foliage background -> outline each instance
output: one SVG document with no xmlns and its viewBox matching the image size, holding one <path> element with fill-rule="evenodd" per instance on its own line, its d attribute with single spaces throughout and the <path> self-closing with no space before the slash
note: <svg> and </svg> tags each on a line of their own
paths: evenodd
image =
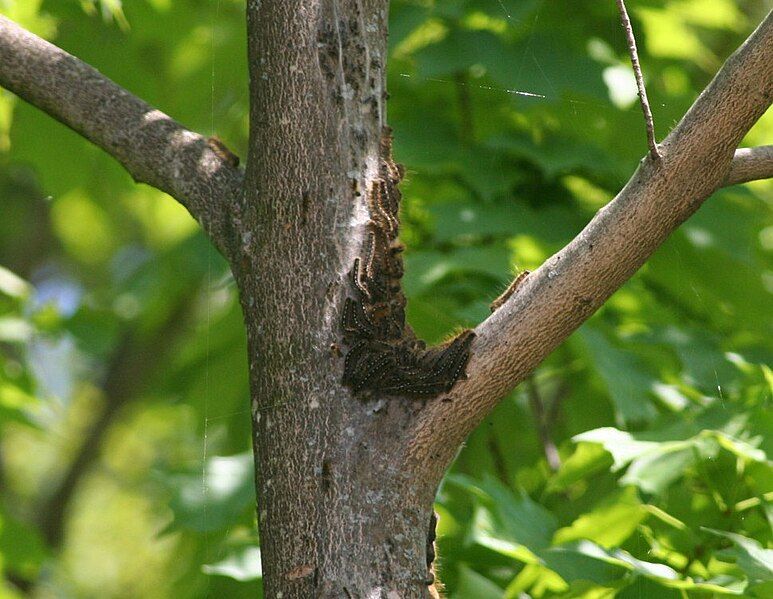
<svg viewBox="0 0 773 599">
<path fill-rule="evenodd" d="M 113 160 L 37 110 L 0 90 L 0 573 L 0 597 L 252 597 L 260 586 L 259 543 L 255 536 L 244 335 L 232 281 L 226 267 L 182 208 L 156 190 L 134 184 Z M 661 248 L 648 264 L 490 416 L 465 445 L 438 496 L 441 576 L 452 598 L 773 596 L 772 371 L 773 227 L 771 181 L 721 190 Z M 392 0 L 389 120 L 395 131 L 397 158 L 408 166 L 404 208 L 409 318 L 416 331 L 435 342 L 460 325 L 473 326 L 487 315 L 488 304 L 520 269 L 534 268 L 577 233 L 630 176 L 647 147 L 615 4 L 612 0 Z M 248 127 L 243 2 L 229 0 L 0 0 L 0 11 L 74 54 L 193 129 L 219 136 L 243 157 Z M 768 0 L 629 0 L 659 136 L 663 137 L 725 59 L 771 6 Z M 748 136 L 748 145 L 771 143 L 773 121 L 769 112 Z"/>
</svg>

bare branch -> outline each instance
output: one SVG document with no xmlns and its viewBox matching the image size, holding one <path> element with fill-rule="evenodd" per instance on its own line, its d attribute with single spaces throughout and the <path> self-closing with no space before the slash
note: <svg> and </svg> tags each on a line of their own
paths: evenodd
<svg viewBox="0 0 773 599">
<path fill-rule="evenodd" d="M 624 0 L 616 0 L 621 19 L 622 26 L 625 32 L 628 45 L 629 53 L 637 85 L 638 94 L 645 121 L 648 144 L 653 157 L 658 157 L 660 156 L 655 136 L 653 116 L 648 99 L 642 71 L 638 55 L 637 46 L 631 22 L 625 5 Z"/>
<path fill-rule="evenodd" d="M 741 148 L 736 151 L 732 162 L 730 171 L 723 182 L 722 186 L 727 186 L 739 184 L 762 179 L 773 178 L 773 145 L 769 145 L 750 148 Z"/>
<path fill-rule="evenodd" d="M 119 161 L 137 182 L 146 183 L 167 193 L 182 203 L 202 225 L 224 254 L 228 206 L 241 191 L 242 174 L 218 148 L 204 137 L 186 129 L 170 117 L 148 105 L 85 63 L 22 28 L 0 14 L 0 84 L 20 97 L 76 131 Z"/>
<path fill-rule="evenodd" d="M 648 155 L 618 196 L 602 209 L 577 237 L 528 277 L 510 298 L 475 330 L 476 336 L 467 370 L 470 379 L 458 382 L 448 395 L 426 405 L 407 434 L 408 445 L 400 467 L 411 475 L 438 482 L 462 441 L 508 391 L 523 380 L 549 354 L 603 304 L 630 277 L 680 224 L 690 217 L 729 175 L 736 145 L 770 105 L 773 97 L 773 12 L 726 62 L 671 134 L 660 145 L 662 161 Z"/>
<path fill-rule="evenodd" d="M 549 468 L 554 472 L 558 471 L 561 465 L 560 455 L 550 433 L 550 429 L 551 423 L 546 412 L 545 406 L 533 375 L 528 377 L 526 383 L 529 402 L 537 427 L 538 433 Z"/>
</svg>

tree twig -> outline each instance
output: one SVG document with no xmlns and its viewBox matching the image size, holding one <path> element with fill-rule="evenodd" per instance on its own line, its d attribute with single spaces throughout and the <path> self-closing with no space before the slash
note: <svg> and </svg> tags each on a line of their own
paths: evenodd
<svg viewBox="0 0 773 599">
<path fill-rule="evenodd" d="M 454 77 L 459 105 L 460 127 L 461 139 L 463 143 L 470 144 L 474 143 L 475 139 L 475 132 L 472 105 L 466 74 L 462 71 L 458 71 Z"/>
<path fill-rule="evenodd" d="M 171 118 L 130 93 L 82 61 L 20 27 L 12 21 L 0 15 L 0 85 L 79 133 L 119 161 L 136 181 L 148 184 L 169 194 L 183 204 L 199 222 L 224 254 L 229 251 L 224 241 L 228 238 L 229 207 L 241 192 L 242 173 L 201 135 L 186 129 Z"/>
<path fill-rule="evenodd" d="M 518 289 L 500 308 L 475 329 L 476 336 L 467 368 L 468 380 L 458 382 L 448 395 L 426 405 L 407 432 L 407 446 L 399 467 L 410 475 L 438 482 L 462 441 L 510 389 L 525 379 L 540 362 L 602 305 L 634 273 L 680 224 L 692 215 L 710 195 L 733 175 L 734 152 L 744 135 L 769 107 L 773 98 L 773 11 L 727 61 L 669 136 L 660 144 L 661 160 L 645 159 L 619 194 L 599 212 L 577 237 L 530 275 Z M 736 165 L 751 163 L 751 159 L 742 152 Z"/>
<path fill-rule="evenodd" d="M 540 393 L 533 376 L 528 377 L 526 383 L 530 406 L 536 422 L 538 433 L 548 465 L 553 472 L 557 472 L 561 465 L 560 457 L 556 446 L 550 434 L 548 416 Z"/>
<path fill-rule="evenodd" d="M 653 116 L 648 99 L 638 54 L 637 45 L 632 26 L 625 4 L 624 0 L 616 0 L 621 20 L 622 26 L 625 32 L 631 61 L 636 81 L 639 98 L 645 121 L 648 144 L 653 157 L 659 158 L 660 156 L 655 136 Z"/>
<path fill-rule="evenodd" d="M 493 462 L 494 470 L 502 483 L 508 486 L 512 485 L 508 472 L 506 461 L 495 430 L 488 430 L 486 442 Z"/>
<path fill-rule="evenodd" d="M 560 415 L 561 406 L 568 395 L 571 387 L 570 378 L 565 375 L 562 378 L 560 383 L 552 396 L 548 407 L 546 411 L 546 423 L 549 430 L 555 425 Z"/>
</svg>

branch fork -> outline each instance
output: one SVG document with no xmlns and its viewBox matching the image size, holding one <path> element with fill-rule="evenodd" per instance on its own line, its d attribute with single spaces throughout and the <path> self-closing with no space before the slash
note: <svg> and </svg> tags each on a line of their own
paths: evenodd
<svg viewBox="0 0 773 599">
<path fill-rule="evenodd" d="M 461 443 L 507 392 L 526 379 L 538 364 L 606 301 L 649 257 L 678 226 L 693 214 L 717 188 L 773 176 L 773 146 L 735 150 L 745 134 L 770 106 L 773 95 L 773 13 L 769 13 L 757 29 L 728 60 L 672 132 L 659 147 L 659 159 L 643 160 L 627 184 L 568 245 L 530 274 L 491 316 L 478 326 L 465 381 L 460 381 L 443 400 L 429 403 L 405 434 L 407 446 L 400 465 L 417 478 L 439 482 Z"/>
</svg>

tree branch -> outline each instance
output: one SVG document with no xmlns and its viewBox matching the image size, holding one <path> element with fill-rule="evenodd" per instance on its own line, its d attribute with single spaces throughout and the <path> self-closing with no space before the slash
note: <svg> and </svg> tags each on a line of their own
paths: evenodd
<svg viewBox="0 0 773 599">
<path fill-rule="evenodd" d="M 728 177 L 739 178 L 731 166 L 735 149 L 747 131 L 763 115 L 773 99 L 773 13 L 769 14 L 757 29 L 727 61 L 674 130 L 660 145 L 662 161 L 648 155 L 618 196 L 603 208 L 576 238 L 528 277 L 512 296 L 475 330 L 476 336 L 467 370 L 470 379 L 458 382 L 448 395 L 426 405 L 407 432 L 407 445 L 401 466 L 411 476 L 437 484 L 466 436 L 491 411 L 504 394 L 527 377 L 533 369 L 626 282 L 673 231 L 692 214 Z M 744 157 L 737 164 L 749 162 Z"/>
<path fill-rule="evenodd" d="M 74 130 L 118 160 L 137 182 L 145 183 L 167 193 L 183 204 L 200 223 L 224 255 L 227 251 L 229 205 L 241 194 L 242 174 L 225 155 L 206 138 L 185 128 L 170 117 L 152 107 L 101 74 L 97 70 L 0 15 L 0 84 L 20 97 Z"/>
<path fill-rule="evenodd" d="M 632 26 L 624 0 L 617 0 L 617 4 L 621 19 L 621 23 L 625 33 L 631 62 L 635 77 L 640 103 L 645 120 L 647 139 L 651 154 L 655 157 L 659 157 L 659 152 L 655 136 L 654 123 L 651 108 L 648 99 L 642 71 L 639 59 L 636 41 Z"/>
<path fill-rule="evenodd" d="M 550 424 L 549 416 L 546 412 L 545 406 L 533 375 L 527 378 L 527 393 L 529 400 L 530 407 L 537 425 L 538 435 L 543 448 L 547 464 L 553 472 L 557 472 L 561 465 L 560 456 L 557 448 L 550 434 Z M 556 399 L 556 403 L 560 400 Z"/>
<path fill-rule="evenodd" d="M 762 179 L 773 178 L 773 145 L 768 145 L 750 148 L 741 148 L 736 150 L 729 173 L 723 182 L 722 186 L 729 186 Z"/>
</svg>

